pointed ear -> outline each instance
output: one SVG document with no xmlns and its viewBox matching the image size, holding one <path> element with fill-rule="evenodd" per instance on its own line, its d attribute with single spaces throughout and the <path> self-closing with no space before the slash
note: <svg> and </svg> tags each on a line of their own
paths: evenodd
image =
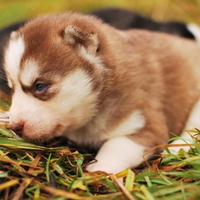
<svg viewBox="0 0 200 200">
<path fill-rule="evenodd" d="M 98 37 L 97 34 L 92 34 L 85 32 L 79 28 L 75 26 L 69 25 L 65 30 L 64 36 L 65 40 L 67 43 L 75 46 L 77 45 L 81 45 L 86 51 L 89 54 L 95 55 L 97 51 L 99 43 Z"/>
</svg>

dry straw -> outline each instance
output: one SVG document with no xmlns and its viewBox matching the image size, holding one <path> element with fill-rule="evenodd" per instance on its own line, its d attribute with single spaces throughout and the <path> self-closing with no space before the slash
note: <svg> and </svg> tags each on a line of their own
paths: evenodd
<svg viewBox="0 0 200 200">
<path fill-rule="evenodd" d="M 87 173 L 84 169 L 91 157 L 89 154 L 83 153 L 77 149 L 73 149 L 66 146 L 62 146 L 59 139 L 55 142 L 50 143 L 46 146 L 33 144 L 28 142 L 17 136 L 7 129 L 8 116 L 1 113 L 0 118 L 2 128 L 0 128 L 0 199 L 9 200 L 42 199 L 62 200 L 66 199 L 79 200 L 99 199 L 140 200 L 196 200 L 200 199 L 200 150 L 198 138 L 194 137 L 192 144 L 185 144 L 191 147 L 189 154 L 182 150 L 176 155 L 172 154 L 168 149 L 168 145 L 159 146 L 155 148 L 166 148 L 168 153 L 165 155 L 159 155 L 150 161 L 146 162 L 138 168 L 133 170 L 128 169 L 115 175 L 101 172 L 95 173 Z M 121 185 L 116 178 L 124 178 L 124 185 Z M 200 131 L 196 130 L 194 132 L 198 135 Z"/>
</svg>

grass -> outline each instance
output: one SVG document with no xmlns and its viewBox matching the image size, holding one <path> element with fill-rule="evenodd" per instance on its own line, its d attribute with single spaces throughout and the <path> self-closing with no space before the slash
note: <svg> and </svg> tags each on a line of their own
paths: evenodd
<svg viewBox="0 0 200 200">
<path fill-rule="evenodd" d="M 179 154 L 175 155 L 169 151 L 167 146 L 165 146 L 169 154 L 165 154 L 158 155 L 153 159 L 145 163 L 135 170 L 128 169 L 115 175 L 111 174 L 107 174 L 103 172 L 89 173 L 84 170 L 86 166 L 92 158 L 90 154 L 84 153 L 77 149 L 62 145 L 63 138 L 44 146 L 41 146 L 30 143 L 15 135 L 7 127 L 9 126 L 3 126 L 0 131 L 0 199 L 8 200 L 33 199 L 40 199 L 65 200 L 63 199 L 82 200 L 104 200 L 110 199 L 125 200 L 123 199 L 134 200 L 196 200 L 200 199 L 200 146 L 199 148 L 200 141 L 194 136 L 189 154 L 183 150 L 179 150 Z M 125 184 L 123 185 L 119 184 L 116 178 L 124 178 Z M 198 135 L 200 134 L 198 130 L 193 131 Z"/>
</svg>

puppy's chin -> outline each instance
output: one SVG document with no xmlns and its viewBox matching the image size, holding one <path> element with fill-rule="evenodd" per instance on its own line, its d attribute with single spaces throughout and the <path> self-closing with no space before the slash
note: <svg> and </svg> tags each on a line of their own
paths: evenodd
<svg viewBox="0 0 200 200">
<path fill-rule="evenodd" d="M 46 130 L 40 131 L 36 128 L 34 129 L 30 129 L 30 131 L 26 130 L 26 129 L 20 134 L 22 138 L 23 138 L 28 141 L 32 143 L 39 144 L 48 143 L 54 140 L 54 139 L 59 137 L 62 136 L 62 135 L 64 131 L 65 130 L 63 126 L 59 125 L 58 125 L 54 127 L 56 128 L 49 128 L 49 130 L 47 130 L 48 128 L 48 126 Z M 40 132 L 40 135 L 39 133 Z"/>
</svg>

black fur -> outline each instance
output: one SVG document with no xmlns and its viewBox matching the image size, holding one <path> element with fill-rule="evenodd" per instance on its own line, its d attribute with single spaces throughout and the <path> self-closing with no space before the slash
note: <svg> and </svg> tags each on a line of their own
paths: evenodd
<svg viewBox="0 0 200 200">
<path fill-rule="evenodd" d="M 124 9 L 113 8 L 109 8 L 107 9 L 103 9 L 92 12 L 90 13 L 100 18 L 105 22 L 119 29 L 125 30 L 128 29 L 134 28 L 151 30 L 152 31 L 156 31 L 165 32 L 179 36 L 187 38 L 194 39 L 194 35 L 187 29 L 186 24 L 179 22 L 168 22 L 162 23 L 155 21 L 150 18 L 145 17 L 134 12 Z"/>
</svg>

